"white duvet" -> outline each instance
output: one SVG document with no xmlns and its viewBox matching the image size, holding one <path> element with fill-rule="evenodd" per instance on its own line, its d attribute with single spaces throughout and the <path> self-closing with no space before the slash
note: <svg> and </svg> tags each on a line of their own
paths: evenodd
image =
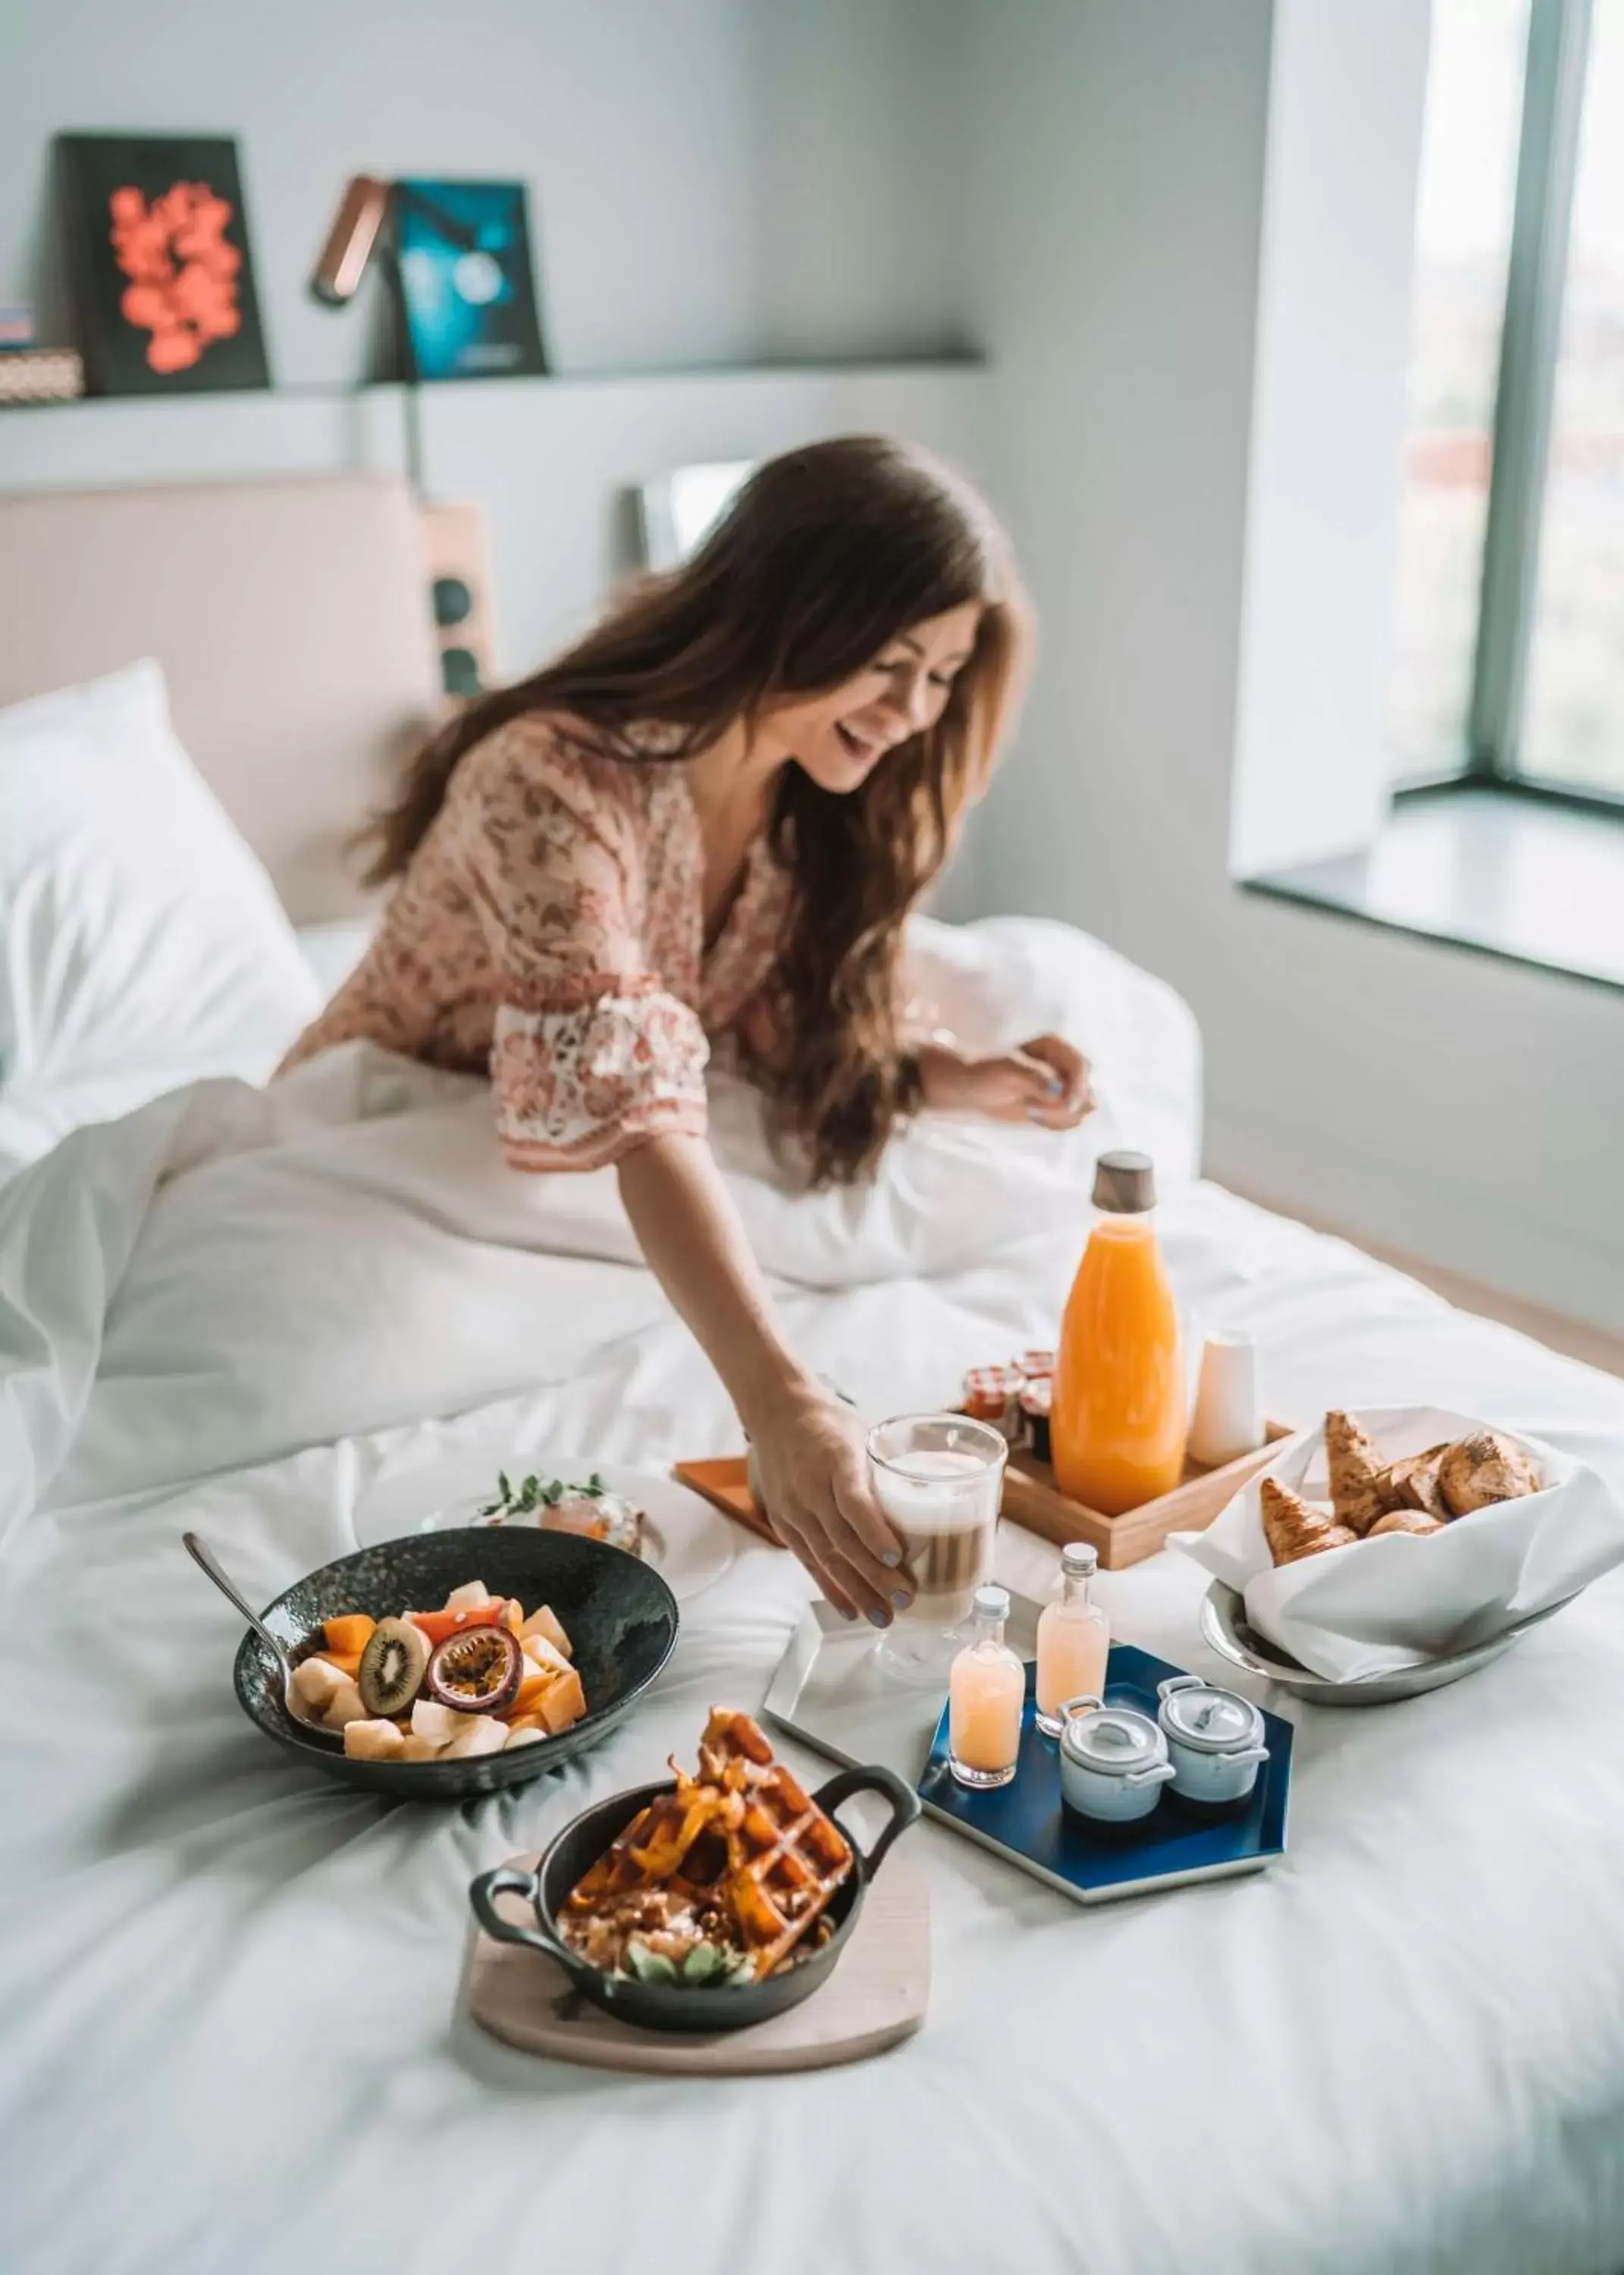
<svg viewBox="0 0 1624 2275">
<path fill-rule="evenodd" d="M 309 1776 L 242 1720 L 229 1685 L 238 1626 L 178 1546 L 196 1523 L 260 1599 L 352 1544 L 357 1502 L 420 1467 L 532 1447 L 660 1464 L 739 1442 L 723 1397 L 627 1245 L 607 1183 L 517 1179 L 500 1169 L 480 1087 L 352 1050 L 265 1094 L 215 1083 L 74 1137 L 0 1191 L 0 2262 L 20 2275 L 212 2275 L 319 2266 L 359 2275 L 469 2265 L 873 2275 L 996 2268 L 1132 2275 L 1616 2274 L 1624 2263 L 1624 1766 L 1616 1707 L 1624 1587 L 1610 1578 L 1477 1679 L 1407 1705 L 1359 1713 L 1300 1712 L 1288 1857 L 1266 1876 L 1084 1915 L 936 1826 L 915 1833 L 933 1892 L 935 1986 L 925 2030 L 882 2061 L 799 2079 L 682 2085 L 564 2070 L 498 2048 L 456 2016 L 470 1877 L 689 1747 L 708 1704 L 759 1702 L 808 1586 L 789 1558 L 752 1544 L 685 1614 L 673 1665 L 632 1724 L 555 1780 L 453 1811 L 382 1805 Z M 1624 1486 L 1624 1387 L 1449 1308 L 1355 1253 L 1190 1182 L 1194 1060 L 1177 1009 L 1158 994 L 1110 1011 L 1085 948 L 1017 927 L 961 951 L 960 985 L 996 971 L 1001 1013 L 1062 1009 L 1100 1062 L 1105 1135 L 1151 1143 L 1168 1175 L 1165 1244 L 1190 1316 L 1254 1329 L 1276 1412 L 1427 1400 L 1536 1433 Z M 867 1198 L 793 1199 L 769 1172 L 744 1098 L 721 1093 L 718 1139 L 800 1348 L 876 1413 L 946 1400 L 965 1365 L 1048 1336 L 1079 1245 L 1091 1145 L 926 1120 Z M 1199 1571 L 1169 1555 L 1102 1583 L 1118 1634 L 1196 1667 Z M 1048 1553 L 1008 1532 L 1007 1576 L 1039 1585 Z"/>
</svg>

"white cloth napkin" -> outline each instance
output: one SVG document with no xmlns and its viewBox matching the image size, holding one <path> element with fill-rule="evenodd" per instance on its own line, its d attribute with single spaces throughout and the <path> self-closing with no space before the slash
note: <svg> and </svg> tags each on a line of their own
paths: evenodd
<svg viewBox="0 0 1624 2275">
<path fill-rule="evenodd" d="M 1536 1440 L 1517 1436 L 1544 1482 L 1540 1492 L 1453 1520 L 1440 1534 L 1385 1536 L 1274 1568 L 1262 1527 L 1258 1485 L 1266 1476 L 1311 1501 L 1330 1502 L 1323 1425 L 1295 1436 L 1205 1532 L 1172 1534 L 1171 1544 L 1243 1595 L 1248 1621 L 1310 1669 L 1332 1680 L 1354 1681 L 1394 1672 L 1484 1643 L 1519 1621 L 1565 1600 L 1624 1559 L 1624 1509 L 1592 1470 Z M 1494 1425 L 1439 1409 L 1406 1407 L 1363 1410 L 1356 1417 L 1388 1462 Z"/>
</svg>

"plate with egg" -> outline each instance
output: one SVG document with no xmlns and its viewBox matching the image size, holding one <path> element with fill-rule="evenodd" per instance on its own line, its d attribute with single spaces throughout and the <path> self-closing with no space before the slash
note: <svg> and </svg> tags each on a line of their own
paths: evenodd
<svg viewBox="0 0 1624 2275">
<path fill-rule="evenodd" d="M 691 1601 L 726 1573 L 736 1553 L 736 1531 L 721 1514 L 691 1489 L 662 1471 L 581 1455 L 531 1449 L 492 1455 L 485 1453 L 443 1455 L 382 1474 L 360 1492 L 354 1513 L 356 1538 L 363 1543 L 389 1540 L 416 1531 L 429 1533 L 469 1527 L 569 1533 L 603 1543 L 645 1561 L 665 1578 L 679 1602 Z"/>
</svg>

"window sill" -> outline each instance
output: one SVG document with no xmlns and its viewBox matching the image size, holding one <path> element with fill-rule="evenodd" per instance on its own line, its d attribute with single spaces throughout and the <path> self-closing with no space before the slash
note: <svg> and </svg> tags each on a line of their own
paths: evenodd
<svg viewBox="0 0 1624 2275">
<path fill-rule="evenodd" d="M 1245 880 L 1247 889 L 1502 958 L 1624 990 L 1624 816 L 1566 808 L 1504 790 L 1457 786 L 1402 798 L 1370 850 Z"/>
</svg>

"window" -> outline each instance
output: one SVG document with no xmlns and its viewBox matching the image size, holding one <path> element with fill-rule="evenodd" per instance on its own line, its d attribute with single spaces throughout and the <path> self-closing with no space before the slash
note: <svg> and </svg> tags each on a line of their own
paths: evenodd
<svg viewBox="0 0 1624 2275">
<path fill-rule="evenodd" d="M 1624 0 L 1436 0 L 1417 222 L 1416 296 L 1389 729 L 1399 786 L 1464 779 L 1624 805 Z"/>
</svg>

